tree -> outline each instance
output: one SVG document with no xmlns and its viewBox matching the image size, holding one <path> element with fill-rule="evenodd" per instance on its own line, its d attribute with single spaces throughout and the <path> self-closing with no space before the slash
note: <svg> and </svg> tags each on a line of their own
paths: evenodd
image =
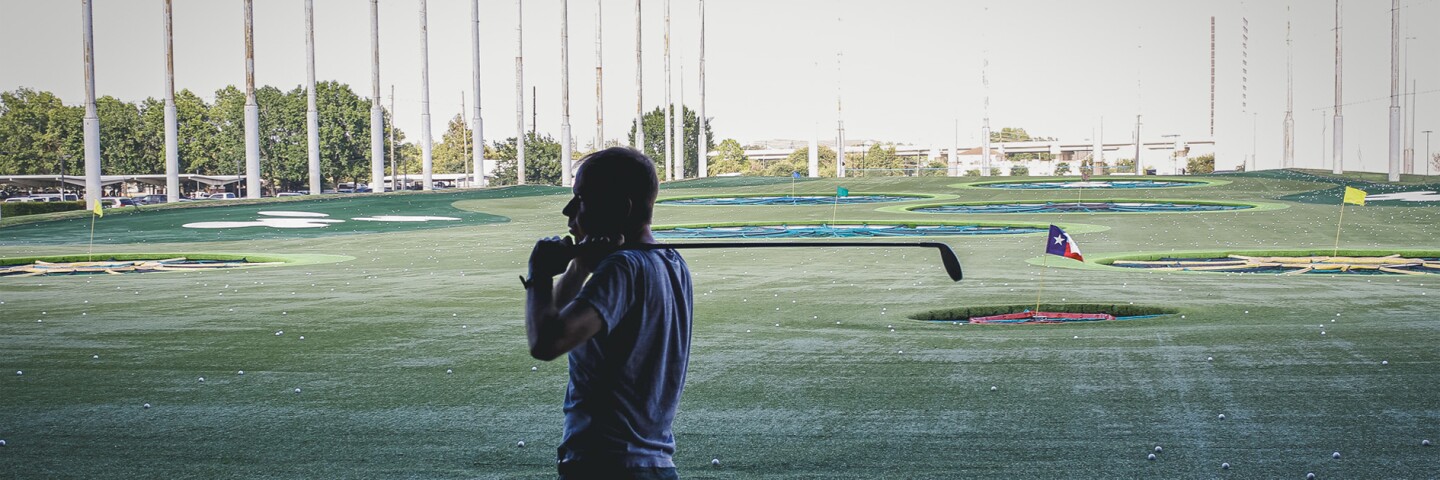
<svg viewBox="0 0 1440 480">
<path fill-rule="evenodd" d="M 79 175 L 83 173 L 83 139 L 81 131 L 81 121 L 84 111 L 79 107 L 66 107 L 53 93 L 22 88 L 12 92 L 0 92 L 0 172 L 19 174 L 57 174 L 63 162 L 66 174 Z"/>
<path fill-rule="evenodd" d="M 557 185 L 561 184 L 560 145 L 553 137 L 547 135 L 542 136 L 533 132 L 527 132 L 525 166 L 527 184 Z M 511 137 L 502 142 L 496 142 L 493 146 L 497 163 L 495 169 L 493 185 L 513 185 L 517 181 L 516 160 L 517 154 L 516 137 Z"/>
<path fill-rule="evenodd" d="M 1054 175 L 1068 175 L 1071 169 L 1071 165 L 1067 162 L 1059 162 L 1055 167 Z"/>
<path fill-rule="evenodd" d="M 1436 170 L 1440 170 L 1440 153 L 1432 154 L 1431 162 L 1431 166 Z"/>
<path fill-rule="evenodd" d="M 1187 173 L 1192 174 L 1208 174 L 1214 172 L 1215 159 L 1213 154 L 1208 154 L 1190 158 L 1187 162 Z"/>
<path fill-rule="evenodd" d="M 470 141 L 470 132 L 462 116 L 458 114 L 451 118 L 439 143 L 435 145 L 433 152 L 434 169 L 435 173 L 462 173 L 466 172 L 469 156 L 468 142 Z"/>
<path fill-rule="evenodd" d="M 333 81 L 317 82 L 316 89 L 322 177 L 328 178 L 332 186 L 347 181 L 367 184 L 370 177 L 370 102 L 354 93 L 348 85 Z"/>
<path fill-rule="evenodd" d="M 719 144 L 714 162 L 709 165 L 709 174 L 714 175 L 733 173 L 749 173 L 752 167 L 750 160 L 737 140 L 733 139 L 726 139 Z"/>
<path fill-rule="evenodd" d="M 1010 169 L 1010 176 L 1029 176 L 1029 171 L 1028 167 L 1022 164 L 1013 164 Z"/>
<path fill-rule="evenodd" d="M 1028 134 L 1024 128 L 1003 127 L 1002 129 L 990 132 L 991 142 L 1016 142 L 1031 141 L 1032 137 Z"/>
<path fill-rule="evenodd" d="M 662 178 L 666 178 L 665 167 L 666 159 L 665 144 L 664 110 L 658 107 L 644 115 L 642 119 L 645 130 L 645 144 L 642 151 L 656 163 L 657 172 Z M 685 159 L 684 172 L 692 176 L 698 173 L 699 135 L 699 121 L 694 111 L 687 107 L 681 106 L 684 130 L 684 153 Z M 715 151 L 714 138 L 708 118 L 705 124 L 708 151 Z M 627 137 L 630 144 L 634 144 L 635 124 L 632 120 L 632 125 Z"/>
<path fill-rule="evenodd" d="M 802 172 L 802 176 L 808 174 L 809 151 L 808 147 L 795 149 L 783 162 L 791 169 L 779 173 L 778 166 L 775 170 L 779 175 L 788 176 L 794 171 Z M 836 151 L 824 146 L 819 146 L 817 151 L 818 163 L 818 173 L 820 177 L 836 177 Z M 760 174 L 770 176 L 769 172 L 773 170 L 767 165 Z"/>
<path fill-rule="evenodd" d="M 878 143 L 873 145 L 862 155 L 858 157 L 852 157 L 850 165 L 854 165 L 857 176 L 903 176 L 907 174 L 903 158 L 898 155 L 894 144 L 882 144 Z"/>
</svg>

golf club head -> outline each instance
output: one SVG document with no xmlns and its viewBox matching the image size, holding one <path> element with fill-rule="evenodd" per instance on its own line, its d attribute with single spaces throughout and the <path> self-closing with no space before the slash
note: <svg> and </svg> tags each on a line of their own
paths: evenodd
<svg viewBox="0 0 1440 480">
<path fill-rule="evenodd" d="M 936 242 L 927 242 L 923 245 L 936 248 L 940 252 L 942 263 L 946 272 L 951 279 L 956 282 L 961 281 L 963 277 L 963 273 L 961 265 L 956 255 L 948 244 Z"/>
</svg>

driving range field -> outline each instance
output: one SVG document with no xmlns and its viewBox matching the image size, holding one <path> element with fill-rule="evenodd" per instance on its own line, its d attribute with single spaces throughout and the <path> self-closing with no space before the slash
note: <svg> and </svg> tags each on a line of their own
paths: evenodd
<svg viewBox="0 0 1440 480">
<path fill-rule="evenodd" d="M 675 427 L 679 473 L 686 478 L 1306 478 L 1434 478 L 1440 469 L 1440 426 L 1440 270 L 1420 274 L 1171 272 L 1106 266 L 1107 259 L 1292 253 L 1326 255 L 1333 250 L 1344 185 L 1380 194 L 1440 189 L 1440 178 L 1408 177 L 1399 185 L 1370 184 L 1377 176 L 1276 171 L 1198 177 L 1204 185 L 1149 189 L 1009 189 L 972 186 L 979 178 L 718 178 L 664 184 L 659 197 L 833 195 L 840 185 L 857 195 L 901 195 L 893 202 L 804 205 L 658 205 L 657 226 L 937 224 L 1063 227 L 1080 247 L 1088 263 L 1043 254 L 1045 233 L 967 234 L 881 241 L 945 241 L 958 253 L 966 279 L 950 282 L 933 250 L 870 248 L 818 248 L 683 251 L 695 281 L 695 326 L 686 388 Z M 529 187 L 194 203 L 109 211 L 94 222 L 94 258 L 228 256 L 280 265 L 135 274 L 0 276 L 0 478 L 553 478 L 567 372 L 565 361 L 537 362 L 527 354 L 519 280 L 535 239 L 564 233 L 567 188 Z M 1340 255 L 1440 258 L 1440 200 L 1384 200 L 1345 206 Z M 1138 319 L 1042 325 L 983 325 L 911 319 L 927 311 L 1035 304 L 1043 280 L 1043 303 L 1158 307 L 1175 313 Z M 42 256 L 87 256 L 91 219 L 87 211 L 3 219 L 0 230 L 0 265 Z M 1217 202 L 1251 207 L 1227 212 L 919 214 L 906 207 L 960 203 L 1106 201 Z M 208 222 L 261 222 L 257 226 L 196 225 Z"/>
</svg>

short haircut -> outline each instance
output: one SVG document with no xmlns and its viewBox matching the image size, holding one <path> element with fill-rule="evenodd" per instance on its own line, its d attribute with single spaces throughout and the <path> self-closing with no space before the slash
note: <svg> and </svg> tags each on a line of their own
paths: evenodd
<svg viewBox="0 0 1440 480">
<path fill-rule="evenodd" d="M 586 196 L 599 196 L 606 199 L 628 200 L 631 208 L 626 222 L 632 227 L 651 224 L 655 202 L 658 194 L 658 178 L 653 160 L 637 150 L 626 147 L 611 147 L 588 155 L 582 159 L 576 177 L 585 176 Z"/>
</svg>

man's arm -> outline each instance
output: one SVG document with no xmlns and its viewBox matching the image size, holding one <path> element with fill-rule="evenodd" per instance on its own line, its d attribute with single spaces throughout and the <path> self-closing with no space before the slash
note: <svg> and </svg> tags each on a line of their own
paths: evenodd
<svg viewBox="0 0 1440 480">
<path fill-rule="evenodd" d="M 537 279 L 527 291 L 527 310 L 526 321 L 530 352 L 533 357 L 540 360 L 550 361 L 568 352 L 600 331 L 603 321 L 596 310 L 587 303 L 570 301 L 562 308 L 557 307 L 554 286 L 549 279 Z M 575 296 L 573 290 L 569 296 Z"/>
</svg>

